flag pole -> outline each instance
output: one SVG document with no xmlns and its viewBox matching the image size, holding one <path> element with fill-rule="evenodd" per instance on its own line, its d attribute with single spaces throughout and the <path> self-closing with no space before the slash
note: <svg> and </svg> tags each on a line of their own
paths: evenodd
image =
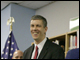
<svg viewBox="0 0 80 60">
<path fill-rule="evenodd" d="M 3 50 L 1 55 L 1 59 L 12 59 L 13 55 L 16 50 L 20 50 L 19 49 L 17 45 L 17 43 L 12 32 L 12 28 L 13 24 L 12 23 L 14 22 L 14 18 L 12 17 L 11 16 L 9 20 L 8 18 L 7 25 L 10 25 L 10 30 L 9 35 L 6 41 L 5 46 Z"/>
</svg>

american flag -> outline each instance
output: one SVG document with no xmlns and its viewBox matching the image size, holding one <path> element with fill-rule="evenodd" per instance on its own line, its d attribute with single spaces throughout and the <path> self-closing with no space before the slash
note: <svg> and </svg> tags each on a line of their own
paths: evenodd
<svg viewBox="0 0 80 60">
<path fill-rule="evenodd" d="M 12 59 L 13 55 L 13 54 L 16 50 L 20 50 L 19 49 L 18 47 L 15 39 L 12 31 L 11 32 L 8 37 L 3 50 L 1 55 L 1 59 Z"/>
</svg>

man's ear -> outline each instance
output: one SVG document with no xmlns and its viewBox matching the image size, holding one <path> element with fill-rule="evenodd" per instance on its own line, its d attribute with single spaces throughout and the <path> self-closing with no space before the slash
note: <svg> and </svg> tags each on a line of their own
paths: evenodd
<svg viewBox="0 0 80 60">
<path fill-rule="evenodd" d="M 48 29 L 48 27 L 45 27 L 45 31 L 44 33 L 45 35 Z"/>
<path fill-rule="evenodd" d="M 48 28 L 49 27 L 45 27 L 45 32 L 47 32 Z"/>
</svg>

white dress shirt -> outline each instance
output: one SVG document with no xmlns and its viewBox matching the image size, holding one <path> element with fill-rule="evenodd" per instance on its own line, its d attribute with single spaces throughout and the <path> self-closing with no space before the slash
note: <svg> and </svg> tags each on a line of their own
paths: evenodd
<svg viewBox="0 0 80 60">
<path fill-rule="evenodd" d="M 38 54 L 37 58 L 38 58 L 41 51 L 47 39 L 46 40 L 46 36 L 45 39 L 37 45 L 38 47 Z M 36 48 L 35 49 L 36 45 L 34 42 L 34 44 L 35 46 L 33 51 L 31 59 L 35 58 L 34 57 Z"/>
</svg>

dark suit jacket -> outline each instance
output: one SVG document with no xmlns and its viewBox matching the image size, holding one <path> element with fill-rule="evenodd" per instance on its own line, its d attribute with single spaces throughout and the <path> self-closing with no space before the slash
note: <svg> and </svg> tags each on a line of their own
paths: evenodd
<svg viewBox="0 0 80 60">
<path fill-rule="evenodd" d="M 38 58 L 39 59 L 64 59 L 64 55 L 65 57 L 63 49 L 58 45 L 54 43 L 51 42 L 53 41 L 50 41 L 47 37 L 47 40 L 44 45 L 42 50 Z M 29 47 L 29 48 L 25 50 L 23 55 L 23 59 L 31 59 L 32 54 L 34 47 L 34 43 L 33 45 Z"/>
</svg>

